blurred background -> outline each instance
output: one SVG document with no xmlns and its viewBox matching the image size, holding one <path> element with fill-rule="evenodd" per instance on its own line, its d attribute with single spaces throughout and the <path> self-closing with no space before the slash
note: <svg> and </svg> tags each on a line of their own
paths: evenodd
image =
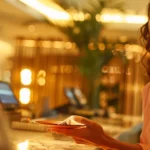
<svg viewBox="0 0 150 150">
<path fill-rule="evenodd" d="M 141 63 L 141 57 L 145 51 L 140 42 L 140 34 L 139 30 L 142 25 L 147 22 L 147 17 L 146 10 L 149 0 L 87 0 L 31 0 L 0 0 L 0 78 L 2 86 L 0 86 L 0 94 L 5 95 L 15 95 L 16 99 L 20 109 L 24 109 L 29 110 L 32 114 L 32 118 L 47 117 L 60 114 L 70 115 L 75 114 L 90 117 L 114 118 L 118 116 L 122 117 L 123 115 L 137 117 L 141 122 L 142 116 L 142 106 L 141 91 L 143 87 L 147 82 L 148 78 L 144 68 Z M 8 84 L 11 88 L 14 94 L 4 91 L 6 90 L 4 84 Z M 12 107 L 13 101 L 5 101 L 1 96 L 1 101 L 4 105 L 10 103 Z"/>
</svg>

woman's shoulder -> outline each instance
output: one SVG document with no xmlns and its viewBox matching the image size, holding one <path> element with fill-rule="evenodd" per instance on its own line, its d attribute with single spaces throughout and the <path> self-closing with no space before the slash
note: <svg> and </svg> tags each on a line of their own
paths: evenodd
<svg viewBox="0 0 150 150">
<path fill-rule="evenodd" d="M 145 85 L 143 89 L 144 90 L 146 90 L 150 88 L 150 82 L 149 82 L 146 84 Z"/>
<path fill-rule="evenodd" d="M 143 87 L 142 92 L 143 99 L 145 97 L 148 97 L 150 89 L 150 82 L 149 82 Z"/>
<path fill-rule="evenodd" d="M 149 82 L 143 87 L 142 91 L 142 95 L 143 105 L 143 110 L 145 110 L 147 103 L 150 99 L 149 97 L 150 91 L 150 82 Z"/>
</svg>

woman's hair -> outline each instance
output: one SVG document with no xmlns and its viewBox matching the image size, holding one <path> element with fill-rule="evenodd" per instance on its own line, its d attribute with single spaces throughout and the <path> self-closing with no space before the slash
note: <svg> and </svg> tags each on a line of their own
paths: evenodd
<svg viewBox="0 0 150 150">
<path fill-rule="evenodd" d="M 150 76 L 150 58 L 147 59 L 147 63 L 145 64 L 144 62 L 145 58 L 149 52 L 150 55 L 150 29 L 149 31 L 150 27 L 149 28 L 150 24 L 148 20 L 147 23 L 146 23 L 142 26 L 140 30 L 141 36 L 140 40 L 141 40 L 142 45 L 145 47 L 146 51 L 142 58 L 142 63 L 143 65 L 146 69 L 148 75 Z M 147 12 L 148 19 L 149 21 L 150 15 L 150 3 L 149 1 Z"/>
</svg>

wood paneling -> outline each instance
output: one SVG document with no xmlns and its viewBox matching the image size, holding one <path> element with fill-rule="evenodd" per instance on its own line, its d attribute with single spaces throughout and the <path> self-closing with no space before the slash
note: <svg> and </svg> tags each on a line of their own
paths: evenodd
<svg viewBox="0 0 150 150">
<path fill-rule="evenodd" d="M 51 53 L 52 49 L 48 49 L 46 50 L 40 45 L 38 40 L 35 41 L 36 45 L 32 47 L 28 47 L 22 46 L 22 44 L 24 39 L 17 39 L 16 50 L 16 55 L 13 59 L 14 63 L 14 67 L 13 68 L 11 82 L 13 86 L 16 95 L 19 99 L 19 92 L 20 88 L 27 87 L 31 89 L 32 93 L 31 100 L 30 104 L 34 104 L 38 103 L 38 101 L 45 98 L 45 97 L 49 98 L 50 102 L 50 108 L 54 108 L 65 104 L 69 102 L 68 101 L 65 96 L 64 93 L 64 87 L 77 87 L 81 88 L 84 92 L 88 91 L 84 80 L 85 80 L 78 70 L 77 64 L 80 56 L 79 55 L 69 54 L 63 54 Z M 22 69 L 23 69 L 26 68 L 31 69 L 32 73 L 32 81 L 31 85 L 27 86 L 22 85 L 20 79 L 20 73 Z M 44 70 L 46 73 L 45 79 L 46 81 L 45 85 L 41 86 L 40 86 L 37 81 L 38 78 L 38 74 L 40 70 Z M 43 53 L 43 51 L 47 51 L 48 53 L 47 54 Z"/>
</svg>

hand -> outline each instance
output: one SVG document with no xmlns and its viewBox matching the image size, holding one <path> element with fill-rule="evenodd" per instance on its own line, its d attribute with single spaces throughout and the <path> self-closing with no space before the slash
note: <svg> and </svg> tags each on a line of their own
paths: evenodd
<svg viewBox="0 0 150 150">
<path fill-rule="evenodd" d="M 50 128 L 49 130 L 53 132 L 57 132 L 68 136 L 72 136 L 77 143 L 80 144 L 86 144 L 90 145 L 101 146 L 101 148 L 107 148 L 107 145 L 106 147 L 108 140 L 107 142 L 106 138 L 107 140 L 106 135 L 103 130 L 101 126 L 95 122 L 90 120 L 83 117 L 77 116 L 72 116 L 68 118 L 64 121 L 68 124 L 76 123 L 81 124 L 87 125 L 86 126 L 73 129 L 56 128 Z"/>
</svg>

